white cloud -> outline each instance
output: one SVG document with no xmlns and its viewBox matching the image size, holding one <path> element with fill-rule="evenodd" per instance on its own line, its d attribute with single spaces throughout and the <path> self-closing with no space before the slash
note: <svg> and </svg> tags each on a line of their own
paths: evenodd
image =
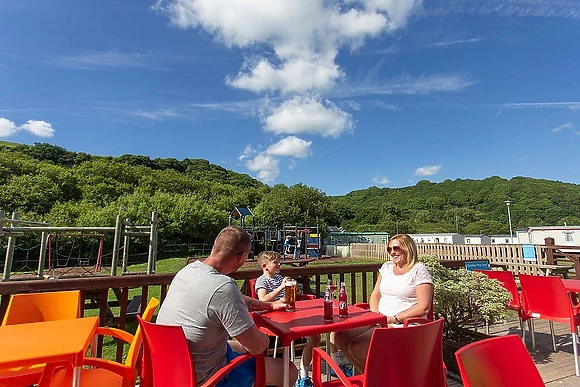
<svg viewBox="0 0 580 387">
<path fill-rule="evenodd" d="M 52 63 L 58 66 L 81 70 L 98 70 L 107 69 L 130 68 L 162 69 L 158 62 L 162 56 L 158 55 L 121 52 L 95 52 L 63 57 L 53 60 Z"/>
<path fill-rule="evenodd" d="M 37 136 L 42 137 L 53 137 L 54 133 L 54 129 L 52 128 L 51 124 L 44 121 L 30 120 L 25 124 L 21 125 L 21 128 Z"/>
<path fill-rule="evenodd" d="M 576 101 L 566 101 L 562 102 L 540 102 L 518 103 L 509 103 L 498 106 L 502 109 L 513 110 L 517 109 L 544 108 L 566 108 L 570 110 L 576 110 L 580 109 L 580 102 Z"/>
<path fill-rule="evenodd" d="M 372 180 L 372 182 L 377 184 L 380 185 L 384 185 L 388 184 L 390 180 L 385 176 L 380 175 L 376 175 Z"/>
<path fill-rule="evenodd" d="M 252 148 L 252 146 L 251 145 L 247 145 L 242 153 L 238 158 L 238 160 L 242 161 L 249 158 L 257 152 Z"/>
<path fill-rule="evenodd" d="M 279 106 L 272 109 L 264 120 L 264 126 L 267 131 L 277 134 L 316 134 L 326 137 L 337 137 L 346 132 L 351 131 L 354 127 L 354 122 L 351 115 L 341 110 L 329 101 L 322 101 L 312 98 L 294 97 L 293 99 L 286 101 Z"/>
<path fill-rule="evenodd" d="M 428 14 L 437 15 L 445 15 L 457 13 L 462 14 L 496 14 L 500 16 L 548 17 L 552 17 L 580 19 L 580 5 L 577 0 L 487 0 L 483 1 L 479 0 L 455 0 L 450 2 L 430 1 L 425 1 L 425 8 Z"/>
<path fill-rule="evenodd" d="M 383 81 L 377 80 L 367 80 L 341 85 L 331 92 L 329 96 L 338 97 L 351 97 L 368 95 L 415 94 L 420 94 L 424 95 L 434 92 L 451 92 L 464 90 L 477 82 L 462 74 L 443 74 L 412 76 L 404 74 L 397 78 Z"/>
<path fill-rule="evenodd" d="M 250 145 L 247 145 L 242 153 L 238 158 L 250 171 L 257 172 L 257 178 L 266 183 L 272 183 L 280 174 L 279 164 L 282 157 L 287 158 L 287 168 L 292 169 L 295 167 L 297 158 L 306 158 L 311 155 L 311 146 L 312 142 L 303 140 L 294 136 L 289 136 L 271 145 L 264 152 L 259 152 Z"/>
<path fill-rule="evenodd" d="M 554 134 L 566 129 L 570 129 L 574 127 L 574 125 L 572 122 L 568 122 L 568 123 L 563 124 L 553 129 L 552 129 L 551 133 Z"/>
<path fill-rule="evenodd" d="M 432 166 L 425 166 L 418 168 L 413 173 L 417 176 L 429 176 L 437 174 L 441 169 L 443 165 L 436 165 Z"/>
<path fill-rule="evenodd" d="M 254 172 L 258 172 L 257 177 L 260 180 L 266 183 L 269 183 L 273 181 L 278 177 L 280 173 L 279 168 L 279 159 L 262 153 L 247 161 L 245 165 L 250 170 Z"/>
<path fill-rule="evenodd" d="M 28 120 L 26 123 L 16 127 L 15 123 L 7 119 L 0 117 L 0 137 L 7 137 L 16 134 L 19 130 L 24 130 L 36 136 L 43 137 L 53 137 L 54 133 L 55 132 L 50 123 L 44 122 L 46 121 Z"/>
<path fill-rule="evenodd" d="M 297 93 L 312 90 L 326 90 L 344 75 L 334 60 L 341 47 L 357 48 L 366 38 L 375 37 L 405 25 L 411 14 L 420 7 L 422 0 L 377 0 L 343 1 L 311 0 L 307 1 L 285 0 L 170 0 L 166 2 L 159 1 L 153 8 L 167 12 L 172 23 L 182 28 L 200 28 L 210 33 L 227 46 L 238 46 L 242 48 L 252 48 L 262 45 L 273 48 L 272 59 L 258 57 L 242 67 L 240 73 L 226 80 L 230 86 L 258 92 L 279 90 L 283 93 Z"/>
<path fill-rule="evenodd" d="M 294 136 L 290 136 L 281 140 L 275 144 L 271 145 L 267 150 L 266 153 L 270 155 L 277 156 L 289 156 L 299 158 L 306 158 L 311 155 L 311 149 L 310 149 L 312 142 L 310 141 L 306 141 Z"/>
<path fill-rule="evenodd" d="M 16 133 L 19 129 L 15 124 L 15 123 L 5 118 L 0 117 L 0 138 L 10 136 Z"/>
<path fill-rule="evenodd" d="M 301 58 L 292 58 L 285 62 L 280 66 L 276 67 L 266 60 L 261 59 L 255 63 L 250 63 L 245 66 L 250 72 L 243 70 L 235 77 L 231 77 L 226 80 L 227 84 L 236 88 L 244 89 L 256 92 L 272 92 L 279 90 L 285 93 L 301 93 L 313 90 L 325 90 L 330 88 L 338 78 L 342 77 L 343 73 L 335 63 L 331 60 L 318 59 L 308 60 Z"/>
</svg>

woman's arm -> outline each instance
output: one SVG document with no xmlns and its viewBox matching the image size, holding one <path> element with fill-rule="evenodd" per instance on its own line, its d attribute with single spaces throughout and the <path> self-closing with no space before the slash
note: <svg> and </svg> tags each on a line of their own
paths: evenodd
<svg viewBox="0 0 580 387">
<path fill-rule="evenodd" d="M 429 311 L 431 307 L 433 294 L 433 284 L 429 283 L 425 283 L 416 286 L 417 304 L 406 310 L 401 312 L 397 313 L 397 319 L 401 324 L 406 318 L 417 317 L 421 317 L 426 316 Z"/>
<path fill-rule="evenodd" d="M 381 296 L 380 290 L 380 286 L 382 279 L 382 275 L 379 273 L 378 277 L 370 297 L 369 300 L 369 307 L 371 311 L 378 312 L 379 303 Z"/>
</svg>

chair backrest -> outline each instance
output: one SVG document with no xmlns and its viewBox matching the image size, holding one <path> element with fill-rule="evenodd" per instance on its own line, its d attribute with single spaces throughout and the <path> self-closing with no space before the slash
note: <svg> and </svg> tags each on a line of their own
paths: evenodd
<svg viewBox="0 0 580 387">
<path fill-rule="evenodd" d="M 138 326 L 128 351 L 125 363 L 125 365 L 132 367 L 134 369 L 136 369 L 137 362 L 141 348 L 143 340 L 141 326 Z M 159 299 L 152 297 L 147 306 L 141 317 L 142 320 L 147 321 L 151 321 L 155 311 L 159 304 Z"/>
<path fill-rule="evenodd" d="M 257 299 L 258 299 L 258 297 L 255 287 L 257 279 L 255 278 L 248 280 L 248 285 L 250 288 L 250 294 L 252 298 Z"/>
<path fill-rule="evenodd" d="M 444 319 L 439 320 L 419 325 L 397 328 L 378 328 L 374 330 L 369 347 L 362 384 L 366 387 L 396 387 L 419 386 L 442 387 L 446 386 L 446 379 L 443 368 L 442 339 Z"/>
<path fill-rule="evenodd" d="M 520 274 L 519 276 L 522 293 L 522 306 L 529 317 L 537 317 L 554 321 L 568 324 L 572 315 L 572 306 L 568 294 L 560 277 L 544 276 L 536 276 Z"/>
<path fill-rule="evenodd" d="M 455 353 L 464 387 L 483 387 L 487 386 L 500 387 L 525 386 L 529 387 L 544 386 L 542 379 L 530 355 L 518 335 L 508 335 L 481 340 L 464 346 Z"/>
<path fill-rule="evenodd" d="M 509 304 L 512 309 L 520 311 L 521 307 L 520 298 L 516 282 L 513 274 L 511 271 L 495 270 L 476 270 L 476 272 L 479 272 L 485 275 L 491 279 L 495 279 L 502 283 L 502 286 L 513 296 Z"/>
<path fill-rule="evenodd" d="M 197 382 L 193 370 L 191 356 L 184 333 L 180 326 L 173 326 L 149 323 L 138 317 L 140 326 L 144 337 L 141 387 L 173 387 L 196 386 Z"/>
<path fill-rule="evenodd" d="M 80 290 L 64 291 L 40 293 L 15 294 L 11 296 L 4 318 L 2 322 L 2 326 L 38 322 L 80 318 Z"/>
</svg>

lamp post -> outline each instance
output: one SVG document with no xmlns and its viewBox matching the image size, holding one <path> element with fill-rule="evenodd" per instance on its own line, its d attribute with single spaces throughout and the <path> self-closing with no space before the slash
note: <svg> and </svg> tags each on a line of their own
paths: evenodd
<svg viewBox="0 0 580 387">
<path fill-rule="evenodd" d="M 508 217 L 510 233 L 510 244 L 514 243 L 513 242 L 513 235 L 511 217 L 510 208 L 511 202 L 510 200 L 506 200 L 505 203 L 507 206 L 508 213 Z"/>
</svg>

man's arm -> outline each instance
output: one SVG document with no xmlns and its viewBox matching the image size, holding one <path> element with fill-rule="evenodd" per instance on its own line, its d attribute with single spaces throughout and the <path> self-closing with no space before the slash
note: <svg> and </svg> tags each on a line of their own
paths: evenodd
<svg viewBox="0 0 580 387">
<path fill-rule="evenodd" d="M 246 304 L 250 312 L 259 311 L 277 310 L 281 310 L 285 308 L 286 304 L 282 301 L 274 302 L 266 302 L 255 299 L 245 295 L 243 295 Z"/>
<path fill-rule="evenodd" d="M 247 351 L 252 354 L 258 354 L 264 352 L 268 348 L 269 344 L 269 339 L 267 335 L 258 330 L 255 324 L 234 338 L 245 347 Z"/>
</svg>

